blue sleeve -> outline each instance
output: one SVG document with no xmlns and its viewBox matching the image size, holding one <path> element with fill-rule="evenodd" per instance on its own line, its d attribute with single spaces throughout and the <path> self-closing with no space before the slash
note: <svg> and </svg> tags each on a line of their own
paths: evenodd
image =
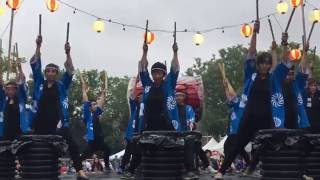
<svg viewBox="0 0 320 180">
<path fill-rule="evenodd" d="M 142 71 L 141 73 L 140 71 L 140 76 L 141 82 L 143 86 L 144 87 L 148 86 L 152 84 L 152 81 L 149 75 L 148 71 Z"/>
<path fill-rule="evenodd" d="M 289 71 L 289 69 L 285 64 L 281 63 L 279 64 L 278 64 L 272 74 L 273 78 L 274 81 L 281 82 L 285 79 Z"/>
<path fill-rule="evenodd" d="M 35 81 L 35 85 L 37 84 L 41 84 L 38 82 L 42 82 L 41 83 L 45 80 L 44 79 L 41 69 L 42 67 L 41 63 L 41 59 L 42 58 L 33 56 L 31 59 L 30 63 L 32 71 L 33 79 Z"/>
<path fill-rule="evenodd" d="M 253 73 L 255 73 L 256 69 L 256 60 L 254 59 L 250 59 L 252 58 L 248 59 L 245 61 L 244 70 L 245 77 L 244 79 L 244 83 L 249 79 L 251 78 Z"/>
<path fill-rule="evenodd" d="M 190 107 L 188 104 L 187 109 L 187 120 L 189 124 L 190 122 L 195 123 L 195 114 L 193 109 L 191 105 Z"/>
<path fill-rule="evenodd" d="M 22 101 L 27 102 L 27 95 L 28 97 L 27 93 L 28 89 L 27 88 L 26 83 L 22 83 L 24 84 L 20 84 L 18 87 L 18 92 L 19 100 L 24 100 Z"/>
<path fill-rule="evenodd" d="M 4 90 L 2 85 L 0 85 L 0 110 L 2 110 L 4 106 L 5 100 L 5 95 Z"/>
<path fill-rule="evenodd" d="M 97 107 L 97 108 L 94 113 L 95 116 L 99 116 L 103 113 L 103 109 L 101 107 Z"/>
<path fill-rule="evenodd" d="M 65 88 L 65 90 L 68 90 L 72 82 L 73 75 L 71 75 L 67 72 L 65 72 L 62 77 L 61 80 Z"/>
<path fill-rule="evenodd" d="M 132 112 L 136 109 L 136 104 L 134 100 L 130 99 L 129 101 L 130 109 L 130 113 L 132 116 Z"/>
<path fill-rule="evenodd" d="M 87 101 L 83 103 L 83 119 L 85 123 L 87 123 L 91 115 L 90 109 L 91 103 L 92 102 Z"/>
<path fill-rule="evenodd" d="M 171 88 L 174 89 L 175 89 L 179 73 L 179 71 L 176 72 L 171 68 L 169 73 L 166 78 L 166 80 L 169 84 L 170 83 Z"/>
<path fill-rule="evenodd" d="M 301 72 L 298 72 L 296 76 L 296 80 L 298 88 L 299 88 L 300 92 L 303 92 L 306 86 L 306 82 L 308 78 L 308 74 L 305 74 Z"/>
</svg>

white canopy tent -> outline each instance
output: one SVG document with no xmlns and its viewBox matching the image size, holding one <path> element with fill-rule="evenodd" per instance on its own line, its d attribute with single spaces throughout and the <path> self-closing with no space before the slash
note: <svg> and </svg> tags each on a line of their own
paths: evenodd
<svg viewBox="0 0 320 180">
<path fill-rule="evenodd" d="M 124 155 L 125 150 L 123 150 L 110 156 L 109 157 L 110 160 L 113 160 L 117 155 L 117 159 L 118 158 Z"/>
<path fill-rule="evenodd" d="M 203 145 L 203 150 L 209 149 L 209 150 L 213 151 L 217 151 L 222 154 L 225 154 L 223 153 L 224 151 L 224 144 L 227 138 L 227 136 L 224 136 L 221 141 L 213 146 L 207 146 L 211 140 L 204 146 Z M 245 148 L 246 151 L 249 152 L 251 151 L 251 141 Z"/>
<path fill-rule="evenodd" d="M 217 144 L 219 143 L 212 137 L 207 144 L 202 147 L 203 150 L 209 149 L 210 150 Z"/>
</svg>

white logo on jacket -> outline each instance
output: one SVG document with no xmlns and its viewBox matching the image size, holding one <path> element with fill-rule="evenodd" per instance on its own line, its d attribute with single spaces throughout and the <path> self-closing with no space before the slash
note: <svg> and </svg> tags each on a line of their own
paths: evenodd
<svg viewBox="0 0 320 180">
<path fill-rule="evenodd" d="M 173 110 L 176 106 L 176 101 L 174 97 L 173 96 L 169 96 L 167 99 L 167 106 L 169 110 Z"/>
<path fill-rule="evenodd" d="M 151 88 L 151 86 L 146 86 L 144 90 L 146 92 L 144 93 L 149 93 L 149 92 Z"/>
<path fill-rule="evenodd" d="M 179 129 L 178 128 L 178 121 L 176 120 L 172 120 L 172 124 L 175 130 Z"/>
<path fill-rule="evenodd" d="M 272 105 L 272 106 L 276 107 L 280 107 L 284 105 L 284 99 L 281 93 L 277 93 L 273 94 L 271 99 Z"/>
<path fill-rule="evenodd" d="M 274 117 L 273 119 L 275 126 L 276 127 L 280 127 L 281 123 L 281 119 L 277 117 Z"/>
<path fill-rule="evenodd" d="M 66 97 L 63 101 L 62 103 L 65 109 L 68 109 L 68 97 Z"/>
<path fill-rule="evenodd" d="M 246 95 L 244 94 L 242 94 L 241 99 L 239 106 L 239 107 L 244 108 L 246 105 L 247 100 L 248 100 Z"/>
<path fill-rule="evenodd" d="M 298 105 L 303 105 L 303 99 L 300 93 L 299 93 L 297 97 Z"/>
</svg>

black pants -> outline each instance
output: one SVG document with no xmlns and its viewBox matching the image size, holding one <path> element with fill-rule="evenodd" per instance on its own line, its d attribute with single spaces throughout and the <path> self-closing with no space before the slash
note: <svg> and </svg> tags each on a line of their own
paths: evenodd
<svg viewBox="0 0 320 180">
<path fill-rule="evenodd" d="M 236 157 L 245 147 L 253 138 L 258 130 L 263 129 L 268 129 L 272 128 L 272 121 L 268 122 L 262 122 L 256 121 L 252 119 L 248 119 L 243 121 L 241 125 L 238 133 L 236 137 L 236 144 L 225 154 L 225 158 L 223 163 L 219 171 L 223 174 L 224 174 L 227 169 L 229 168 Z M 257 165 L 258 161 L 257 157 L 252 157 L 252 161 L 249 167 L 254 167 L 251 165 Z"/>
<path fill-rule="evenodd" d="M 122 158 L 120 168 L 123 170 L 125 170 L 125 168 L 130 161 L 131 160 L 131 156 L 133 155 L 134 148 L 134 144 L 132 140 L 127 140 L 127 142 L 124 154 Z"/>
<path fill-rule="evenodd" d="M 130 173 L 134 173 L 136 168 L 140 165 L 142 156 L 142 149 L 138 143 L 138 141 L 137 140 L 133 140 L 132 144 L 131 142 L 131 147 L 129 148 L 132 148 L 132 156 L 129 167 L 128 166 L 128 170 Z"/>
<path fill-rule="evenodd" d="M 75 169 L 77 172 L 81 170 L 82 168 L 82 161 L 80 159 L 80 155 L 78 149 L 79 149 L 77 144 L 72 136 L 71 132 L 69 128 L 62 128 L 57 131 L 57 135 L 59 135 L 63 137 L 68 145 L 68 150 L 70 154 L 71 158 L 73 161 L 73 165 Z"/>
<path fill-rule="evenodd" d="M 89 141 L 87 146 L 82 155 L 80 159 L 81 161 L 81 162 L 86 159 L 91 157 L 92 156 L 94 152 L 98 151 L 102 151 L 104 155 L 104 160 L 106 169 L 110 168 L 109 167 L 109 161 L 110 149 L 108 145 L 104 142 L 104 138 L 99 138 L 92 141 Z"/>
<path fill-rule="evenodd" d="M 201 142 L 193 138 L 190 138 L 186 137 L 185 140 L 185 167 L 187 172 L 196 171 L 198 164 L 198 155 L 206 168 L 209 164 L 209 162 L 204 151 L 203 151 L 201 146 Z"/>
<path fill-rule="evenodd" d="M 230 153 L 232 151 L 233 147 L 237 145 L 237 135 L 235 134 L 229 134 L 224 144 L 224 153 L 225 155 Z M 242 156 L 242 157 L 245 161 L 248 166 L 250 162 L 250 157 L 248 153 L 244 150 L 246 149 L 244 148 L 240 150 L 239 151 L 239 155 Z"/>
</svg>

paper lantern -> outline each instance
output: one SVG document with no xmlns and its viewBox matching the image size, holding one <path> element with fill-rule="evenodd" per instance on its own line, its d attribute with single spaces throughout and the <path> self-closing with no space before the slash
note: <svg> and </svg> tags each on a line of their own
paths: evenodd
<svg viewBox="0 0 320 180">
<path fill-rule="evenodd" d="M 292 49 L 289 53 L 289 58 L 293 61 L 295 61 L 301 58 L 301 51 L 298 49 Z"/>
<path fill-rule="evenodd" d="M 104 31 L 105 29 L 104 22 L 100 19 L 99 19 L 95 21 L 93 26 L 94 30 L 94 31 L 99 33 Z"/>
<path fill-rule="evenodd" d="M 320 20 L 320 10 L 318 9 L 314 9 L 314 10 L 310 12 L 309 19 L 311 22 L 319 22 Z"/>
<path fill-rule="evenodd" d="M 240 32 L 242 36 L 247 38 L 248 37 L 252 35 L 253 31 L 253 28 L 248 24 L 246 23 L 242 25 L 241 28 Z"/>
<path fill-rule="evenodd" d="M 146 42 L 147 44 L 151 44 L 155 39 L 155 34 L 152 32 L 147 32 L 147 37 Z M 146 36 L 145 37 L 145 32 L 144 35 L 144 40 Z"/>
<path fill-rule="evenodd" d="M 23 1 L 19 0 L 7 0 L 6 3 L 8 6 L 10 8 L 14 10 L 16 10 L 21 6 L 21 2 Z"/>
<path fill-rule="evenodd" d="M 0 16 L 3 16 L 5 12 L 5 8 L 2 6 L 0 6 Z"/>
<path fill-rule="evenodd" d="M 53 12 L 57 10 L 59 6 L 58 2 L 56 1 L 58 0 L 47 0 L 47 7 L 49 11 Z"/>
<path fill-rule="evenodd" d="M 291 0 L 291 4 L 293 7 L 294 8 L 295 8 L 301 5 L 302 1 L 303 0 Z"/>
<path fill-rule="evenodd" d="M 288 4 L 285 2 L 281 0 L 280 0 L 277 5 L 276 8 L 278 13 L 281 14 L 285 14 L 288 10 Z"/>
<path fill-rule="evenodd" d="M 193 43 L 197 46 L 201 45 L 202 43 L 203 45 L 204 40 L 204 36 L 199 32 L 197 32 L 197 33 L 193 35 Z"/>
</svg>

